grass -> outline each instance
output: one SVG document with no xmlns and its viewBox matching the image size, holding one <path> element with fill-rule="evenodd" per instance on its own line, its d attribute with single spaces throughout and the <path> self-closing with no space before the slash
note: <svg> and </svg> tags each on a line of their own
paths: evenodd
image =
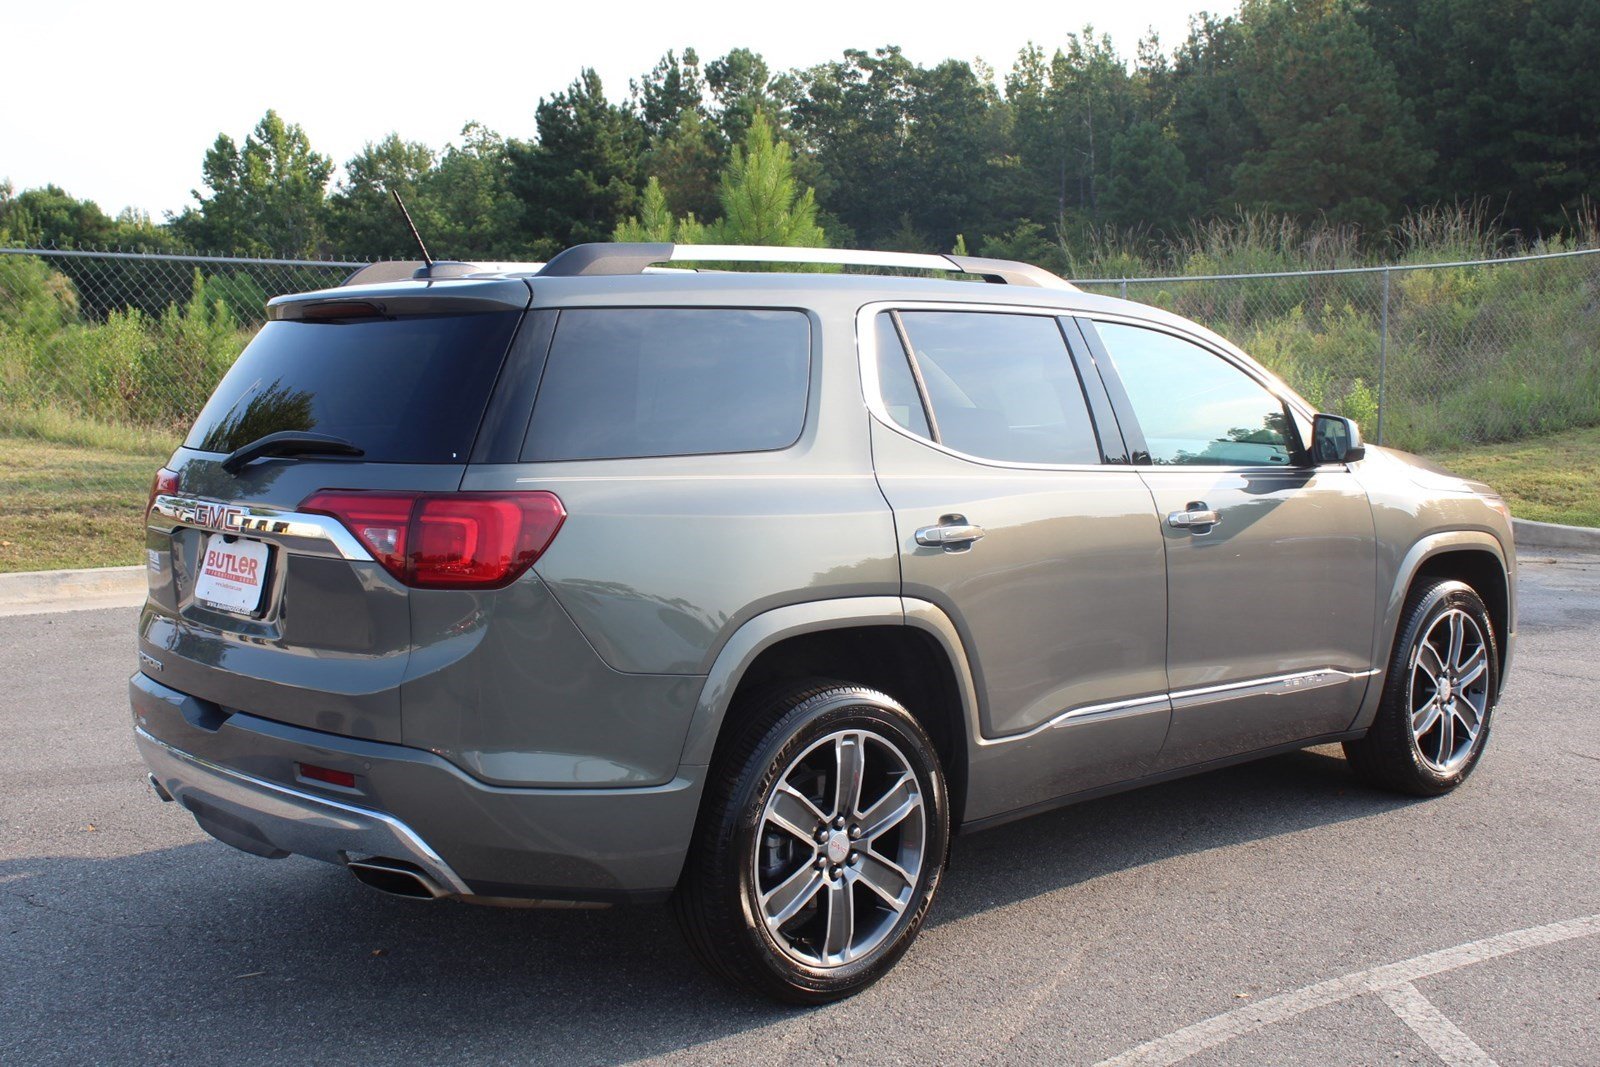
<svg viewBox="0 0 1600 1067">
<path fill-rule="evenodd" d="M 1600 427 L 1589 427 L 1506 443 L 1435 452 L 1429 457 L 1455 472 L 1487 483 L 1503 495 L 1516 518 L 1581 526 L 1600 527 Z"/>
<path fill-rule="evenodd" d="M 0 432 L 0 572 L 139 564 L 143 557 L 142 513 L 152 475 L 171 453 L 171 447 L 134 439 L 137 447 L 117 449 L 59 441 Z"/>
</svg>

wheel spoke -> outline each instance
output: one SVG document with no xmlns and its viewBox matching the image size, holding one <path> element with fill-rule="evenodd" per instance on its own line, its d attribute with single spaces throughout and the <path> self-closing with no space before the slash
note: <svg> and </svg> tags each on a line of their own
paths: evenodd
<svg viewBox="0 0 1600 1067">
<path fill-rule="evenodd" d="M 914 775 L 907 771 L 892 785 L 884 795 L 869 808 L 861 813 L 862 838 L 869 842 L 897 825 L 920 806 L 921 799 L 916 787 Z"/>
<path fill-rule="evenodd" d="M 826 821 L 826 816 L 807 798 L 785 782 L 778 785 L 767 810 L 766 820 L 809 844 L 815 845 L 815 834 L 818 826 Z"/>
<path fill-rule="evenodd" d="M 849 818 L 858 810 L 864 765 L 863 737 L 859 734 L 847 734 L 839 737 L 835 747 L 837 772 L 834 805 L 831 816 Z"/>
<path fill-rule="evenodd" d="M 1418 647 L 1416 666 L 1433 686 L 1437 687 L 1439 678 L 1445 673 L 1445 667 L 1436 649 L 1425 640 Z"/>
<path fill-rule="evenodd" d="M 1455 745 L 1454 730 L 1454 713 L 1446 708 L 1440 718 L 1438 752 L 1436 763 L 1441 767 L 1447 764 L 1454 750 Z"/>
<path fill-rule="evenodd" d="M 1458 685 L 1462 690 L 1475 683 L 1487 670 L 1487 654 L 1485 648 L 1480 645 L 1458 668 L 1459 676 Z"/>
<path fill-rule="evenodd" d="M 858 869 L 859 881 L 877 894 L 897 913 L 903 911 L 907 902 L 903 895 L 911 888 L 912 883 L 908 873 L 898 865 L 869 851 L 861 852 Z"/>
<path fill-rule="evenodd" d="M 1449 650 L 1445 662 L 1447 666 L 1460 664 L 1465 634 L 1465 616 L 1458 612 L 1453 612 L 1448 616 L 1449 624 Z"/>
<path fill-rule="evenodd" d="M 1441 708 L 1438 699 L 1434 698 L 1429 700 L 1423 708 L 1413 713 L 1413 733 L 1419 739 L 1437 722 L 1441 714 Z"/>
<path fill-rule="evenodd" d="M 840 877 L 828 886 L 828 919 L 823 951 L 825 957 L 847 959 L 854 938 L 854 918 L 853 895 L 850 880 Z"/>
<path fill-rule="evenodd" d="M 762 896 L 762 904 L 769 926 L 776 929 L 795 915 L 814 897 L 825 881 L 823 874 L 811 865 L 807 863 L 770 891 Z"/>
</svg>

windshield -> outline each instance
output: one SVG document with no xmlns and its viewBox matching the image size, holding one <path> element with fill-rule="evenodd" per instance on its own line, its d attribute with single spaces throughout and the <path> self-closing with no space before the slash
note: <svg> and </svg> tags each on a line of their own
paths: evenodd
<svg viewBox="0 0 1600 1067">
<path fill-rule="evenodd" d="M 336 322 L 273 321 L 266 324 L 223 378 L 184 442 L 186 448 L 225 454 L 266 435 L 283 431 L 307 431 L 343 438 L 364 451 L 366 461 L 408 463 L 465 462 L 521 311 Z"/>
</svg>

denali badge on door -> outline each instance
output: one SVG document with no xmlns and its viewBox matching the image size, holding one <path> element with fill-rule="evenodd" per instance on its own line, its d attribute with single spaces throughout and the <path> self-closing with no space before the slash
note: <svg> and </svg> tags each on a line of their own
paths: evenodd
<svg viewBox="0 0 1600 1067">
<path fill-rule="evenodd" d="M 242 614 L 252 614 L 257 610 L 265 577 L 268 548 L 264 542 L 239 539 L 229 543 L 223 534 L 212 534 L 207 541 L 194 591 L 195 598 L 213 607 Z"/>
</svg>

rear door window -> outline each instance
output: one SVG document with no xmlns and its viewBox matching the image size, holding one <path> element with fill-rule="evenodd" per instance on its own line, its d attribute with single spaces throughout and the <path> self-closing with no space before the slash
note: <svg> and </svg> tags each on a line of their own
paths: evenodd
<svg viewBox="0 0 1600 1067">
<path fill-rule="evenodd" d="M 795 444 L 804 426 L 810 370 L 810 328 L 805 313 L 789 310 L 706 308 L 604 308 L 561 311 L 520 458 L 530 462 L 667 456 L 779 450 Z"/>
<path fill-rule="evenodd" d="M 981 459 L 1044 464 L 1098 464 L 1103 460 L 1085 397 L 1057 321 L 1047 316 L 987 312 L 904 311 L 899 314 L 930 402 L 939 444 Z"/>
<path fill-rule="evenodd" d="M 363 450 L 365 462 L 464 463 L 522 311 L 335 321 L 268 321 L 225 375 L 185 439 L 185 448 L 225 454 L 273 432 L 308 431 L 342 437 Z"/>
</svg>

